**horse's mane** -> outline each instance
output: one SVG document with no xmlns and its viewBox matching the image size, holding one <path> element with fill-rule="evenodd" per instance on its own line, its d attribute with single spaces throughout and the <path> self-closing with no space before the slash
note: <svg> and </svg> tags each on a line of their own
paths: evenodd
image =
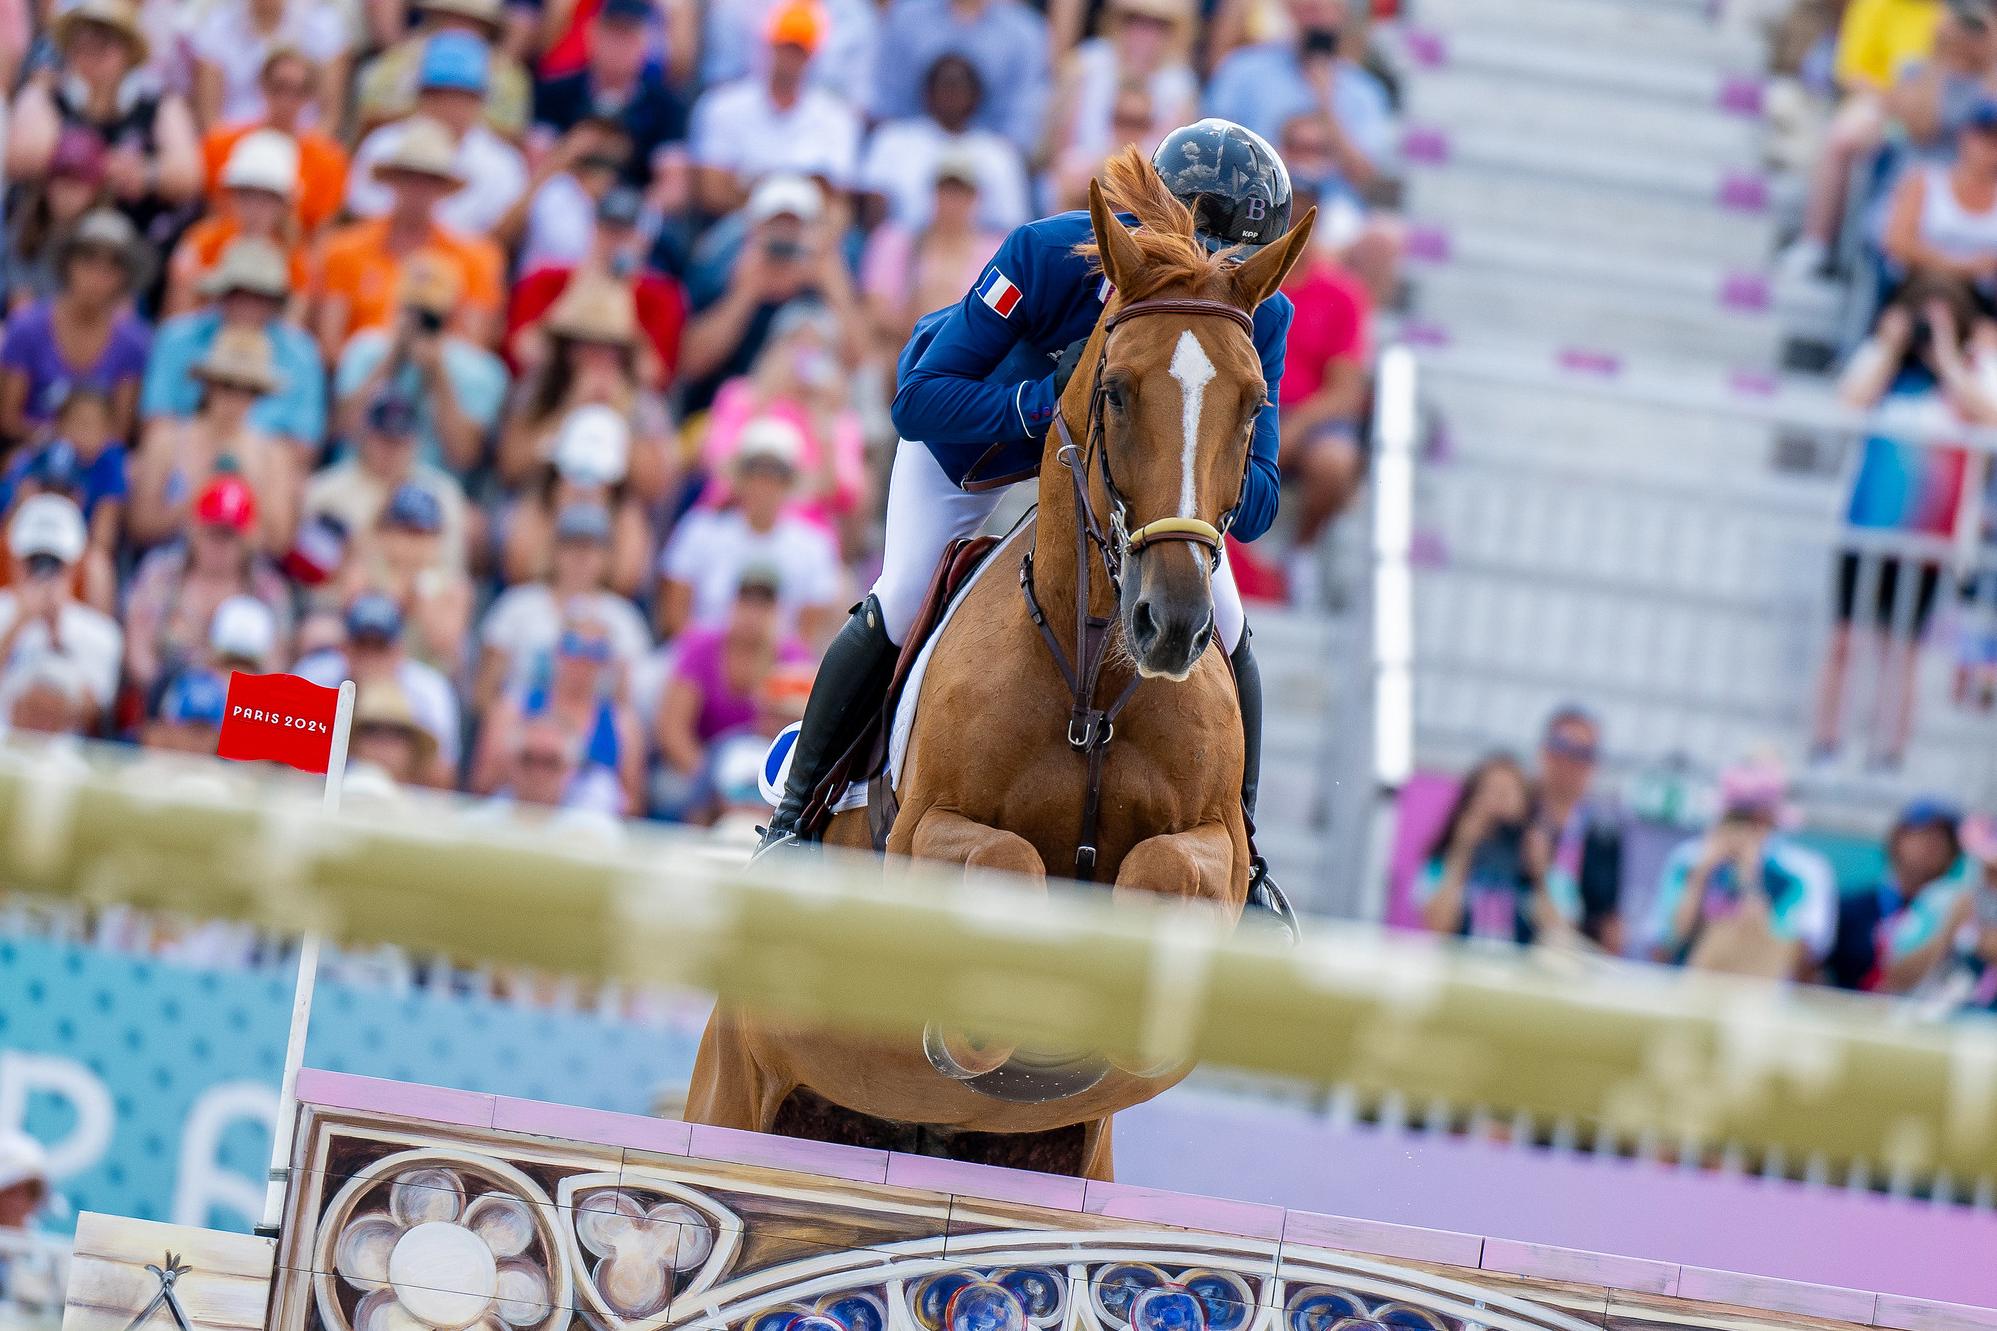
<svg viewBox="0 0 1997 1331">
<path fill-rule="evenodd" d="M 1168 288 L 1200 285 L 1216 274 L 1222 263 L 1195 239 L 1193 215 L 1189 209 L 1169 192 L 1160 176 L 1135 146 L 1127 145 L 1106 162 L 1099 179 L 1111 212 L 1133 214 L 1139 227 L 1127 233 L 1146 260 L 1141 274 L 1127 275 L 1120 296 L 1129 301 L 1145 300 Z M 1076 248 L 1101 267 L 1099 248 L 1093 238 Z"/>
</svg>

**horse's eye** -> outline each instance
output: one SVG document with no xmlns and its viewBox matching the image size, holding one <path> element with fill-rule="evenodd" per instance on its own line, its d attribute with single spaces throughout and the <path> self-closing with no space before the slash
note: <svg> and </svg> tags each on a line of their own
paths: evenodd
<svg viewBox="0 0 1997 1331">
<path fill-rule="evenodd" d="M 1111 410 L 1121 411 L 1124 407 L 1124 400 L 1119 387 L 1113 384 L 1106 384 L 1103 389 L 1104 401 Z"/>
</svg>

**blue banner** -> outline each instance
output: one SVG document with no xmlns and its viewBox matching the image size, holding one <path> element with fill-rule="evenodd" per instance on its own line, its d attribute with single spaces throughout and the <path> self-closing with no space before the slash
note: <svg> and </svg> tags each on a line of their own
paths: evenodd
<svg viewBox="0 0 1997 1331">
<path fill-rule="evenodd" d="M 248 1230 L 260 1213 L 292 998 L 293 970 L 211 971 L 68 943 L 0 936 L 0 1130 L 23 1129 L 49 1147 L 56 1190 L 67 1204 L 49 1223 L 66 1228 L 74 1211 L 90 1210 L 225 1229 Z M 643 1024 L 420 990 L 404 995 L 327 978 L 317 986 L 306 1065 L 338 1071 L 634 1113 L 651 1113 L 662 1092 L 672 1097 L 688 1080 L 701 1027 L 697 1012 Z"/>
</svg>

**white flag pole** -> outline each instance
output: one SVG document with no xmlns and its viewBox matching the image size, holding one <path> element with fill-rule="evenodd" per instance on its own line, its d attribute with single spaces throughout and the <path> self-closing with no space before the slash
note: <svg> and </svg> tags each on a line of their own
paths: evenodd
<svg viewBox="0 0 1997 1331">
<path fill-rule="evenodd" d="M 301 938 L 292 1010 L 277 1111 L 263 1217 L 255 1232 L 274 1237 L 279 1233 L 289 1177 L 289 1164 L 296 1118 L 296 1082 L 304 1054 L 318 970 L 320 943 L 317 933 L 308 931 Z M 323 809 L 329 813 L 338 813 L 343 788 L 357 686 L 347 679 L 339 687 L 323 795 Z"/>
</svg>

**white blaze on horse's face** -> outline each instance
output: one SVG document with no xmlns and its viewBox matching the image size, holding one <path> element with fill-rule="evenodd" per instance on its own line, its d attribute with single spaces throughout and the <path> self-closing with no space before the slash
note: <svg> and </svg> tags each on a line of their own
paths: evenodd
<svg viewBox="0 0 1997 1331">
<path fill-rule="evenodd" d="M 1199 440 L 1199 426 L 1207 385 L 1216 377 L 1217 371 L 1193 330 L 1189 328 L 1181 332 L 1167 371 L 1179 383 L 1182 394 L 1183 450 L 1179 517 L 1199 518 L 1197 487 L 1197 461 Z"/>
</svg>

